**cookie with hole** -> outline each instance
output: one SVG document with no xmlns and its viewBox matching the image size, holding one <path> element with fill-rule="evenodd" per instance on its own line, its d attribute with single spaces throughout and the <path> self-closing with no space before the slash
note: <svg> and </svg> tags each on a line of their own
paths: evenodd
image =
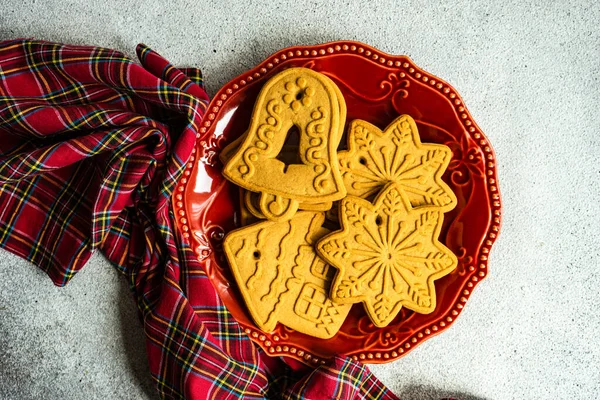
<svg viewBox="0 0 600 400">
<path fill-rule="evenodd" d="M 220 157 L 226 161 L 222 172 L 226 178 L 250 191 L 260 193 L 259 208 L 263 215 L 270 220 L 279 221 L 290 219 L 302 204 L 326 203 L 344 198 L 346 192 L 341 176 L 337 159 L 337 148 L 343 132 L 346 112 L 343 97 L 331 79 L 324 75 L 306 68 L 290 68 L 277 74 L 263 86 L 256 101 L 248 130 L 234 152 L 231 147 Z M 299 163 L 285 163 L 279 156 L 283 149 L 289 132 L 293 127 L 298 130 Z"/>
<path fill-rule="evenodd" d="M 330 231 L 321 227 L 325 219 L 323 213 L 301 211 L 285 222 L 264 221 L 232 231 L 226 235 L 223 245 L 224 250 L 235 279 L 250 314 L 258 328 L 266 332 L 271 332 L 279 322 L 290 328 L 308 335 L 324 339 L 332 337 L 338 331 L 350 310 L 351 305 L 336 304 L 327 297 L 335 271 L 319 257 L 314 248 L 315 242 Z"/>
<path fill-rule="evenodd" d="M 457 257 L 438 240 L 443 221 L 443 212 L 437 207 L 427 206 L 414 209 L 407 194 L 396 183 L 391 183 L 376 197 L 374 203 L 355 196 L 349 196 L 341 201 L 339 215 L 342 229 L 320 239 L 316 246 L 317 253 L 337 270 L 329 297 L 338 304 L 352 304 L 362 302 L 368 315 L 376 327 L 384 327 L 393 321 L 402 307 L 424 314 L 431 313 L 436 307 L 435 281 L 452 272 L 457 266 Z"/>
<path fill-rule="evenodd" d="M 456 196 L 447 184 L 441 178 L 449 164 L 452 156 L 450 148 L 441 144 L 421 143 L 417 126 L 413 118 L 408 115 L 401 115 L 383 130 L 363 120 L 353 120 L 349 125 L 347 137 L 348 150 L 338 152 L 338 159 L 347 194 L 371 200 L 389 183 L 395 183 L 402 192 L 404 192 L 413 207 L 426 206 L 435 206 L 444 212 L 452 210 L 457 204 Z"/>
</svg>

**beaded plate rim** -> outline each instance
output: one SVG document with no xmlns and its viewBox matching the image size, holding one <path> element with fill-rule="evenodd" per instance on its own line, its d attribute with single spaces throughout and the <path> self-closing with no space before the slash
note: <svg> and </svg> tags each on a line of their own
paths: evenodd
<svg viewBox="0 0 600 400">
<path fill-rule="evenodd" d="M 196 137 L 198 141 L 186 166 L 183 178 L 179 181 L 173 203 L 178 226 L 184 239 L 189 240 L 191 227 L 187 219 L 183 197 L 191 170 L 199 152 L 204 152 L 207 134 L 223 105 L 229 97 L 251 82 L 263 77 L 277 65 L 288 60 L 300 57 L 312 57 L 317 58 L 334 54 L 354 54 L 384 66 L 401 68 L 400 77 L 408 76 L 427 84 L 436 89 L 450 101 L 464 128 L 473 138 L 485 157 L 484 165 L 491 220 L 474 263 L 469 268 L 470 272 L 480 271 L 473 274 L 451 309 L 440 319 L 426 328 L 420 330 L 388 351 L 374 352 L 358 352 L 346 354 L 356 360 L 368 363 L 385 363 L 399 358 L 408 353 L 423 341 L 440 333 L 449 328 L 461 312 L 472 293 L 473 288 L 487 276 L 488 256 L 500 230 L 501 222 L 501 200 L 497 182 L 496 159 L 495 154 L 487 138 L 475 122 L 457 91 L 445 81 L 419 68 L 409 57 L 390 55 L 365 44 L 352 41 L 338 41 L 321 44 L 305 46 L 295 46 L 283 49 L 271 55 L 255 67 L 232 80 L 220 89 L 210 103 Z M 278 335 L 266 333 L 255 328 L 245 327 L 244 332 L 271 356 L 288 356 L 309 365 L 324 364 L 326 360 L 299 346 L 279 345 L 281 339 Z M 204 256 L 196 252 L 199 258 Z"/>
</svg>

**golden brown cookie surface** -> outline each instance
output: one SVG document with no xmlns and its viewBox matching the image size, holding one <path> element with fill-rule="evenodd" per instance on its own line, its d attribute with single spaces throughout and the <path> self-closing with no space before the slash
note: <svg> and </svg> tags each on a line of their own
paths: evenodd
<svg viewBox="0 0 600 400">
<path fill-rule="evenodd" d="M 283 220 L 293 215 L 292 209 L 297 208 L 299 203 L 322 203 L 340 199 L 346 194 L 339 170 L 336 151 L 344 124 L 345 106 L 340 104 L 343 99 L 335 85 L 328 77 L 306 68 L 292 68 L 279 73 L 268 81 L 262 89 L 256 102 L 248 131 L 235 153 L 231 155 L 222 172 L 229 180 L 251 191 L 262 193 L 260 202 L 261 212 L 270 219 Z M 300 164 L 287 164 L 277 158 L 293 125 L 299 130 L 298 152 L 301 160 Z"/>
<path fill-rule="evenodd" d="M 431 313 L 436 305 L 434 281 L 450 273 L 457 265 L 456 255 L 438 241 L 443 219 L 443 213 L 434 207 L 424 207 L 413 209 L 407 195 L 395 184 L 389 184 L 377 197 L 374 204 L 357 197 L 349 196 L 342 201 L 340 208 L 341 230 L 322 238 L 317 245 L 319 255 L 338 270 L 330 294 L 333 301 L 343 304 L 363 302 L 367 313 L 377 327 L 387 326 L 399 312 L 402 306 L 419 313 Z"/>
<path fill-rule="evenodd" d="M 257 218 L 262 219 L 266 219 L 265 215 L 261 212 L 259 203 L 260 199 L 260 194 L 252 192 L 247 191 L 242 189 L 244 201 L 244 205 L 247 210 L 253 215 Z M 333 206 L 332 202 L 327 202 L 323 203 L 299 203 L 298 209 L 302 210 L 322 212 L 329 211 Z"/>
<path fill-rule="evenodd" d="M 406 194 L 414 207 L 428 205 L 438 206 L 441 211 L 449 211 L 456 206 L 456 198 L 453 192 L 441 178 L 451 159 L 451 151 L 447 146 L 438 144 L 421 144 L 416 123 L 409 115 L 402 115 L 396 119 L 383 131 L 368 122 L 354 119 L 350 124 L 348 136 L 348 150 L 337 153 L 344 182 L 349 195 L 372 199 L 387 184 L 393 182 Z"/>
<path fill-rule="evenodd" d="M 239 194 L 239 218 L 236 223 L 240 226 L 246 226 L 256 222 L 258 218 L 252 213 L 246 205 L 244 197 L 245 197 L 245 190 L 241 188 L 238 188 Z"/>
<path fill-rule="evenodd" d="M 328 232 L 321 227 L 324 217 L 322 213 L 306 212 L 298 212 L 292 219 L 282 222 L 264 221 L 230 232 L 225 238 L 224 249 L 237 283 L 252 317 L 259 328 L 264 331 L 272 331 L 278 322 L 303 333 L 320 338 L 331 338 L 339 329 L 352 305 L 341 305 L 333 303 L 328 297 L 330 287 L 334 272 L 317 254 L 314 248 L 314 242 Z"/>
</svg>

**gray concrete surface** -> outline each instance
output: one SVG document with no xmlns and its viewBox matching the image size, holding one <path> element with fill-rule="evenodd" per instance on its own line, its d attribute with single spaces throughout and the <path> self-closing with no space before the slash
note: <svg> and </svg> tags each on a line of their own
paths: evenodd
<svg viewBox="0 0 600 400">
<path fill-rule="evenodd" d="M 498 157 L 501 188 L 505 207 L 503 231 L 491 257 L 489 278 L 478 287 L 462 315 L 450 330 L 427 342 L 401 360 L 371 368 L 378 377 L 404 399 L 432 399 L 451 394 L 466 399 L 592 399 L 600 393 L 600 295 L 600 228 L 599 106 L 600 102 L 600 6 L 595 1 L 458 1 L 429 3 L 420 1 L 355 2 L 335 0 L 327 4 L 299 1 L 270 1 L 266 6 L 254 1 L 199 1 L 75 0 L 65 1 L 5 0 L 0 3 L 0 39 L 28 37 L 113 47 L 133 55 L 136 43 L 145 42 L 177 65 L 203 66 L 211 95 L 231 78 L 284 46 L 354 38 L 393 54 L 408 54 L 418 65 L 450 82 L 462 95 L 473 116 L 494 145 Z M 0 258 L 0 399 L 156 399 L 148 377 L 141 332 L 133 304 L 120 277 L 102 257 L 97 255 L 65 289 L 55 288 L 40 270 L 3 251 Z"/>
</svg>

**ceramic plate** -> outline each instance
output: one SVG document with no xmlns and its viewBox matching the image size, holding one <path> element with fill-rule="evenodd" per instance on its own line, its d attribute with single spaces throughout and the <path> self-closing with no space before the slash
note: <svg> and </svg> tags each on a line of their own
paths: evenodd
<svg viewBox="0 0 600 400">
<path fill-rule="evenodd" d="M 288 48 L 275 53 L 251 70 L 232 80 L 219 91 L 210 104 L 198 137 L 196 149 L 177 190 L 174 202 L 180 235 L 193 249 L 224 303 L 252 340 L 271 355 L 287 356 L 308 364 L 317 364 L 337 354 L 347 355 L 368 363 L 388 362 L 404 355 L 424 341 L 448 328 L 460 314 L 476 285 L 486 277 L 489 252 L 499 230 L 501 207 L 497 185 L 495 156 L 489 143 L 470 115 L 457 92 L 445 82 L 419 68 L 406 56 L 392 56 L 360 43 L 350 42 L 335 42 L 314 46 Z M 307 67 L 327 75 L 340 87 L 347 105 L 347 121 L 359 118 L 383 128 L 400 114 L 409 114 L 416 120 L 422 141 L 445 144 L 452 149 L 453 157 L 444 178 L 458 197 L 458 205 L 453 211 L 446 214 L 440 240 L 458 256 L 459 264 L 454 272 L 436 281 L 437 307 L 433 313 L 424 316 L 404 308 L 389 326 L 379 329 L 371 323 L 360 304 L 354 306 L 338 334 L 327 340 L 313 338 L 291 330 L 280 324 L 272 333 L 262 332 L 253 324 L 222 252 L 222 241 L 225 234 L 239 225 L 238 189 L 222 177 L 218 154 L 225 145 L 243 133 L 248 127 L 254 101 L 264 83 L 276 73 L 290 67 Z"/>
</svg>

